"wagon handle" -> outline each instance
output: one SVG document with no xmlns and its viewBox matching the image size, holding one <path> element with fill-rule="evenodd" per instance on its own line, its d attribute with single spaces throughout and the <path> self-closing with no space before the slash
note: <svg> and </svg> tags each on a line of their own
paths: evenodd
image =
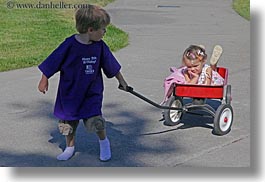
<svg viewBox="0 0 265 182">
<path fill-rule="evenodd" d="M 135 91 L 134 91 L 133 87 L 129 86 L 127 86 L 125 91 L 126 91 L 132 94 L 148 103 L 160 109 L 167 109 L 174 110 L 183 111 L 183 108 L 179 108 L 164 106 L 161 105 L 156 103 L 149 99 L 139 93 Z M 120 84 L 118 88 L 121 89 L 122 89 L 122 87 Z"/>
</svg>

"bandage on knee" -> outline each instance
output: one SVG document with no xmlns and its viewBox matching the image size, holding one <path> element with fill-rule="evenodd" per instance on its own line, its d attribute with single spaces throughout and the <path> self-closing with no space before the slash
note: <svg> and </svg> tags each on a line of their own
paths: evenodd
<svg viewBox="0 0 265 182">
<path fill-rule="evenodd" d="M 74 130 L 72 126 L 66 121 L 62 121 L 60 120 L 58 124 L 59 132 L 63 135 L 67 135 L 72 134 Z"/>
</svg>

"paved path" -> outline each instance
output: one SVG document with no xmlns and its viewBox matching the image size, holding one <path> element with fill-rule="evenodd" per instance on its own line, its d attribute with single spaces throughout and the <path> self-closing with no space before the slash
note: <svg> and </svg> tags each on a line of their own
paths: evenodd
<svg viewBox="0 0 265 182">
<path fill-rule="evenodd" d="M 210 56 L 214 44 L 222 44 L 224 51 L 219 65 L 230 68 L 229 81 L 232 86 L 234 117 L 234 123 L 231 131 L 228 135 L 219 137 L 212 134 L 212 127 L 209 120 L 205 120 L 199 117 L 185 117 L 180 125 L 173 127 L 166 126 L 159 122 L 161 115 L 161 110 L 155 108 L 127 93 L 117 90 L 117 83 L 115 79 L 105 80 L 104 116 L 107 120 L 108 134 L 112 144 L 113 159 L 107 163 L 99 162 L 98 155 L 99 147 L 95 135 L 86 133 L 81 124 L 78 129 L 76 153 L 72 159 L 66 162 L 56 161 L 55 157 L 65 146 L 63 137 L 59 135 L 56 126 L 56 119 L 52 114 L 53 106 L 58 79 L 58 74 L 50 80 L 50 91 L 45 96 L 37 92 L 37 85 L 40 75 L 36 67 L 0 73 L 0 120 L 1 124 L 0 133 L 2 139 L 0 143 L 0 166 L 54 166 L 129 167 L 174 167 L 178 166 L 205 167 L 250 167 L 250 122 L 254 122 L 250 118 L 250 22 L 243 19 L 231 9 L 231 0 L 198 0 L 186 1 L 152 0 L 148 1 L 136 0 L 118 0 L 106 7 L 112 16 L 113 23 L 130 34 L 130 45 L 115 53 L 123 67 L 122 71 L 127 80 L 135 89 L 151 99 L 159 103 L 163 96 L 162 80 L 169 74 L 169 67 L 179 65 L 182 53 L 189 44 L 204 44 Z"/>
</svg>

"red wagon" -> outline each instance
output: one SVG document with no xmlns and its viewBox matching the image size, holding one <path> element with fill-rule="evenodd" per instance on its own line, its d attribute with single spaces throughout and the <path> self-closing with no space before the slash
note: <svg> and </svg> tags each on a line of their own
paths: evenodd
<svg viewBox="0 0 265 182">
<path fill-rule="evenodd" d="M 173 95 L 168 99 L 165 105 L 160 105 L 152 101 L 140 94 L 134 91 L 132 87 L 128 87 L 127 91 L 160 109 L 164 109 L 165 124 L 172 126 L 179 124 L 183 115 L 187 113 L 199 115 L 204 116 L 206 115 L 212 117 L 214 121 L 213 133 L 217 135 L 224 135 L 230 132 L 233 121 L 233 109 L 231 105 L 232 98 L 231 95 L 231 85 L 228 85 L 228 68 L 219 67 L 217 70 L 220 75 L 224 78 L 224 85 L 216 86 L 202 85 L 180 84 L 174 84 L 174 90 Z M 205 102 L 206 99 L 211 99 L 220 100 L 221 103 L 216 110 L 210 105 Z M 193 102 L 184 104 L 183 99 L 185 98 L 191 98 Z M 197 111 L 202 111 L 207 114 L 201 114 Z"/>
</svg>

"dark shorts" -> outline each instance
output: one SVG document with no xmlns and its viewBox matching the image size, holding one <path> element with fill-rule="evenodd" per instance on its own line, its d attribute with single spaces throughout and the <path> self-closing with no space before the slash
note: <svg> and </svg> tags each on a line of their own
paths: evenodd
<svg viewBox="0 0 265 182">
<path fill-rule="evenodd" d="M 105 119 L 101 116 L 94 116 L 92 117 L 87 119 L 83 119 L 84 124 L 88 132 L 96 132 L 105 130 Z M 58 127 L 61 134 L 64 135 L 75 134 L 77 127 L 79 123 L 79 120 L 70 121 L 60 120 L 59 119 Z"/>
</svg>

